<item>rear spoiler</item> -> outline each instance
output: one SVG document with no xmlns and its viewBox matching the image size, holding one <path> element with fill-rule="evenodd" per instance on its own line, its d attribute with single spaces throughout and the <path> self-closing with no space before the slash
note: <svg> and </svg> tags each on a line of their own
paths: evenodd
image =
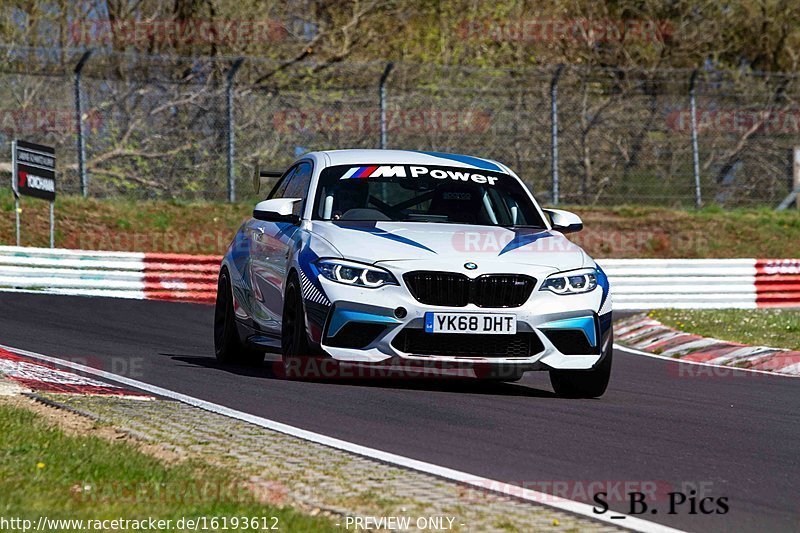
<svg viewBox="0 0 800 533">
<path fill-rule="evenodd" d="M 257 160 L 254 167 L 253 180 L 253 184 L 256 194 L 259 194 L 263 182 L 267 181 L 269 179 L 276 179 L 281 177 L 285 171 L 283 170 L 261 169 L 258 161 Z"/>
</svg>

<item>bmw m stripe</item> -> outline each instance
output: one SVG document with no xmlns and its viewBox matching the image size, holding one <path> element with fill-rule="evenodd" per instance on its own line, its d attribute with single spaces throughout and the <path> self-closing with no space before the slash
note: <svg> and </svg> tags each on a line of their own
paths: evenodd
<svg viewBox="0 0 800 533">
<path fill-rule="evenodd" d="M 340 178 L 341 180 L 350 179 L 354 179 L 365 178 L 370 177 L 378 168 L 377 164 L 376 166 L 368 166 L 354 167 L 350 169 Z"/>
</svg>

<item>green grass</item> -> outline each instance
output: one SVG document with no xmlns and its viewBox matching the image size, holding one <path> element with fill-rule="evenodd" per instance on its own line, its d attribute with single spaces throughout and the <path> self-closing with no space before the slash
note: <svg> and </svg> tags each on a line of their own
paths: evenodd
<svg viewBox="0 0 800 533">
<path fill-rule="evenodd" d="M 737 258 L 741 257 L 772 258 L 800 257 L 800 247 L 786 245 L 792 242 L 800 242 L 800 211 L 793 209 L 779 212 L 766 208 L 725 210 L 714 206 L 698 210 L 686 210 L 641 206 L 620 206 L 612 208 L 563 207 L 575 210 L 584 220 L 584 231 L 571 237 L 595 257 L 682 258 Z"/>
<path fill-rule="evenodd" d="M 800 310 L 760 309 L 698 310 L 679 310 L 668 309 L 651 311 L 649 315 L 670 327 L 708 337 L 751 345 L 759 345 L 796 350 L 800 350 Z"/>
<path fill-rule="evenodd" d="M 182 517 L 206 516 L 229 517 L 277 517 L 282 531 L 333 531 L 333 524 L 324 518 L 307 516 L 286 508 L 278 508 L 258 503 L 242 481 L 228 472 L 201 462 L 189 460 L 169 465 L 122 442 L 112 442 L 98 437 L 69 435 L 47 423 L 38 415 L 26 409 L 0 404 L 0 515 L 35 520 L 42 515 L 52 518 L 93 519 L 141 519 L 149 517 L 177 520 Z"/>
<path fill-rule="evenodd" d="M 562 206 L 578 213 L 584 220 L 584 231 L 569 237 L 596 258 L 701 258 L 705 257 L 720 258 L 745 257 L 772 258 L 800 257 L 800 247 L 786 244 L 800 241 L 800 212 L 796 208 L 779 213 L 766 208 L 724 210 L 714 206 L 697 211 L 644 206 L 591 207 Z M 234 203 L 197 201 L 110 199 L 86 199 L 76 196 L 60 195 L 56 207 L 57 247 L 104 250 L 216 254 L 224 253 L 235 231 L 252 214 L 253 200 Z M 24 197 L 22 205 L 22 245 L 48 246 L 48 207 L 46 202 Z M 14 224 L 13 201 L 9 189 L 0 190 L 0 244 L 14 244 Z"/>
</svg>

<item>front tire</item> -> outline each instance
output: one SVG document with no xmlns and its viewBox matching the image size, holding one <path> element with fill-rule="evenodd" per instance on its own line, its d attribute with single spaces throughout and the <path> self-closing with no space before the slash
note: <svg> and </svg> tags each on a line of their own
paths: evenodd
<svg viewBox="0 0 800 533">
<path fill-rule="evenodd" d="M 299 284 L 296 277 L 292 276 L 287 285 L 284 300 L 284 306 L 282 319 L 281 338 L 282 353 L 284 357 L 299 357 L 309 354 L 309 345 L 306 331 L 302 300 Z"/>
<path fill-rule="evenodd" d="M 312 349 L 306 330 L 305 317 L 299 280 L 293 273 L 286 286 L 282 319 L 281 338 L 282 358 L 285 377 L 292 379 L 318 379 L 323 377 L 319 350 Z"/>
<path fill-rule="evenodd" d="M 558 396 L 570 398 L 596 398 L 602 396 L 606 391 L 610 378 L 612 364 L 613 344 L 609 341 L 608 350 L 598 365 L 590 370 L 553 370 L 549 371 L 551 385 Z"/>
<path fill-rule="evenodd" d="M 218 361 L 224 364 L 245 364 L 258 365 L 263 363 L 264 357 L 264 352 L 255 350 L 244 345 L 238 334 L 233 306 L 233 299 L 228 271 L 224 268 L 219 275 L 215 307 L 214 328 L 214 334 L 215 354 Z"/>
</svg>

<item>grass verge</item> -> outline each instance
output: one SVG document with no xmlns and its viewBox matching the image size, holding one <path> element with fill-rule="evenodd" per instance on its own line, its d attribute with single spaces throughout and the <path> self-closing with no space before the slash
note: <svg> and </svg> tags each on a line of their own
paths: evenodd
<svg viewBox="0 0 800 533">
<path fill-rule="evenodd" d="M 709 257 L 718 258 L 748 257 L 769 258 L 800 257 L 800 247 L 786 245 L 792 242 L 800 242 L 800 211 L 794 209 L 781 212 L 764 209 L 722 209 L 683 210 L 649 207 L 590 208 L 564 206 L 577 212 L 584 219 L 585 231 L 569 236 L 592 256 L 600 258 L 669 258 L 674 257 L 697 258 Z M 56 208 L 56 246 L 64 248 L 150 252 L 223 254 L 239 225 L 251 215 L 253 202 L 224 203 L 220 202 L 145 201 L 115 198 L 103 200 L 62 195 L 58 198 Z M 49 246 L 48 203 L 25 197 L 22 204 L 22 244 L 29 246 Z M 0 244 L 14 244 L 14 205 L 10 190 L 0 191 Z"/>
<path fill-rule="evenodd" d="M 752 345 L 759 345 L 796 350 L 800 350 L 800 310 L 762 309 L 693 310 L 664 309 L 651 311 L 648 315 L 671 327 L 706 337 Z"/>
<path fill-rule="evenodd" d="M 39 517 L 92 520 L 118 519 L 141 520 L 150 517 L 173 521 L 173 525 L 165 530 L 178 531 L 177 521 L 183 517 L 220 517 L 220 523 L 213 530 L 223 530 L 221 517 L 227 517 L 230 530 L 233 517 L 276 517 L 279 528 L 285 531 L 333 531 L 333 524 L 325 518 L 308 516 L 290 509 L 260 503 L 242 480 L 222 469 L 189 459 L 171 465 L 143 452 L 128 442 L 112 442 L 100 437 L 68 434 L 28 409 L 2 402 L 0 406 L 0 508 L 3 516 L 32 520 L 35 525 Z M 73 531 L 77 527 L 56 528 L 51 524 L 50 531 Z"/>
</svg>

